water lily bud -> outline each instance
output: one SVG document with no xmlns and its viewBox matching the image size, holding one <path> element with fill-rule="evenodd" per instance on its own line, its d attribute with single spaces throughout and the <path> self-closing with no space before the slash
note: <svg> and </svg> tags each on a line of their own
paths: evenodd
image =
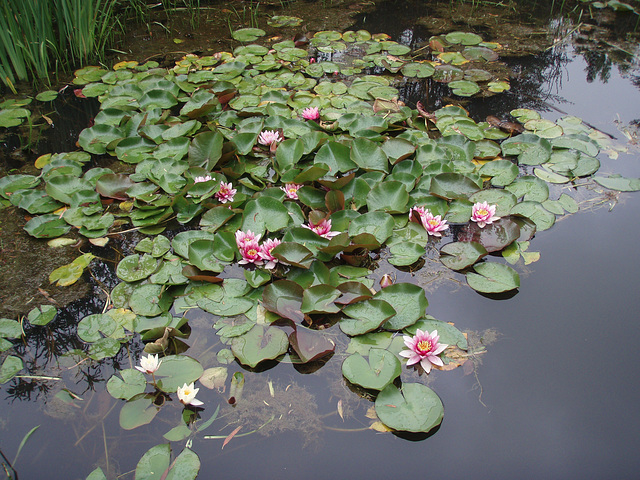
<svg viewBox="0 0 640 480">
<path fill-rule="evenodd" d="M 389 274 L 385 274 L 380 280 L 380 286 L 383 288 L 387 287 L 393 284 L 393 280 L 391 276 Z"/>
</svg>

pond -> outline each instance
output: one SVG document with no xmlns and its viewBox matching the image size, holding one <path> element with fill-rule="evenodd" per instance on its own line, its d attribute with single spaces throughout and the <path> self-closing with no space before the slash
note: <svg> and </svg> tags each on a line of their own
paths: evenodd
<svg viewBox="0 0 640 480">
<path fill-rule="evenodd" d="M 637 194 L 607 190 L 585 177 L 574 182 L 550 185 L 556 199 L 563 192 L 576 199 L 580 208 L 576 214 L 558 216 L 553 227 L 535 233 L 526 252 L 540 252 L 538 261 L 515 263 L 521 287 L 502 293 L 479 293 L 468 286 L 464 275 L 443 267 L 436 251 L 454 238 L 446 232 L 442 241 L 430 237 L 422 268 L 393 267 L 388 249 L 382 249 L 373 275 L 376 291 L 383 273 L 390 273 L 395 284 L 411 283 L 423 287 L 429 304 L 426 313 L 467 333 L 470 348 L 459 369 L 433 371 L 427 376 L 403 367 L 402 380 L 427 384 L 444 402 L 444 419 L 428 435 L 380 432 L 368 428 L 376 420 L 371 391 L 347 384 L 340 371 L 347 343 L 335 324 L 326 330 L 329 338 L 339 344 L 334 355 L 310 367 L 293 363 L 287 355 L 280 363 L 266 361 L 254 369 L 215 361 L 222 346 L 211 327 L 220 318 L 199 309 L 185 309 L 191 330 L 186 353 L 206 366 L 221 365 L 229 369 L 224 391 L 200 387 L 197 398 L 204 402 L 197 425 L 209 420 L 220 404 L 219 419 L 188 441 L 201 463 L 199 478 L 364 478 L 418 474 L 454 478 L 633 478 L 640 467 L 639 445 L 640 419 L 634 412 L 640 400 L 636 346 L 640 333 L 637 318 L 640 307 L 637 244 L 640 209 Z M 13 459 L 26 432 L 41 425 L 26 442 L 15 465 L 19 478 L 84 479 L 99 465 L 109 478 L 133 478 L 138 461 L 151 447 L 168 442 L 162 436 L 181 423 L 185 410 L 174 395 L 165 399 L 160 412 L 151 423 L 124 431 L 118 417 L 124 403 L 108 393 L 104 385 L 116 371 L 134 368 L 148 339 L 137 335 L 116 355 L 99 362 L 62 353 L 83 346 L 75 331 L 79 319 L 103 312 L 105 293 L 119 283 L 112 261 L 131 254 L 143 235 L 133 231 L 112 250 L 85 246 L 104 260 L 80 281 L 91 293 L 61 309 L 49 328 L 25 325 L 27 340 L 5 353 L 24 357 L 28 375 L 54 376 L 62 380 L 15 378 L 2 385 L 4 407 L 0 422 L 0 448 L 7 464 Z M 523 8 L 521 21 L 508 28 L 511 41 L 526 44 L 545 30 L 553 31 L 552 48 L 537 46 L 527 55 L 500 56 L 513 73 L 510 91 L 489 97 L 454 97 L 443 85 L 431 85 L 428 101 L 420 88 L 399 89 L 412 109 L 418 99 L 432 112 L 453 101 L 462 102 L 476 123 L 491 115 L 504 120 L 514 108 L 532 108 L 554 122 L 567 114 L 581 118 L 585 124 L 618 138 L 612 144 L 626 151 L 600 151 L 600 174 L 640 178 L 637 139 L 640 105 L 637 37 L 632 35 L 635 16 L 606 10 L 593 22 L 560 14 L 541 22 Z M 480 6 L 457 2 L 391 2 L 382 2 L 358 15 L 342 29 L 389 33 L 395 41 L 418 48 L 433 36 L 455 31 L 474 31 L 491 41 L 499 41 L 487 19 L 513 18 L 516 8 Z M 231 376 L 239 371 L 245 375 L 245 390 L 234 408 L 228 405 Z M 20 214 L 3 209 L 3 230 Z M 242 266 L 233 266 L 225 278 L 244 278 Z M 41 297 L 24 307 L 11 306 L 24 314 L 45 300 Z M 63 266 L 78 255 L 74 251 L 52 261 Z M 171 443 L 175 456 L 184 450 L 186 438 Z M 597 50 L 593 34 L 604 25 L 610 37 L 597 36 Z M 532 11 L 544 19 L 550 9 L 548 4 Z M 78 398 L 60 395 L 61 383 Z M 320 3 L 303 2 L 306 9 L 320 8 Z M 613 34 L 622 22 L 627 36 Z M 492 254 L 488 261 L 501 261 L 501 254 Z M 463 227 L 454 227 L 459 240 Z"/>
</svg>

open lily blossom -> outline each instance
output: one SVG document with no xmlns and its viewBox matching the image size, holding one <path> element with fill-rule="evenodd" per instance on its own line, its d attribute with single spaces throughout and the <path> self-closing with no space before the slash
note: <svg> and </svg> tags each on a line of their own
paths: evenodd
<svg viewBox="0 0 640 480">
<path fill-rule="evenodd" d="M 422 331 L 418 328 L 415 336 L 403 336 L 405 346 L 409 349 L 399 352 L 400 356 L 408 358 L 407 366 L 413 365 L 419 362 L 426 373 L 430 372 L 432 365 L 443 366 L 443 361 L 437 356 L 444 351 L 448 345 L 438 343 L 439 337 L 436 329 L 431 333 Z"/>
<path fill-rule="evenodd" d="M 450 227 L 447 224 L 446 220 L 442 220 L 440 215 L 434 216 L 427 210 L 427 215 L 422 219 L 422 223 L 428 234 L 437 237 L 441 237 L 441 232 L 448 229 Z"/>
<path fill-rule="evenodd" d="M 196 399 L 195 397 L 199 390 L 199 388 L 194 388 L 194 382 L 188 384 L 185 383 L 182 387 L 178 387 L 176 392 L 179 400 L 182 404 L 187 405 L 197 406 L 204 405 L 202 401 Z"/>
<path fill-rule="evenodd" d="M 250 229 L 246 232 L 239 230 L 235 232 L 236 243 L 239 249 L 241 249 L 245 246 L 253 243 L 258 244 L 261 235 L 255 235 Z"/>
<path fill-rule="evenodd" d="M 319 111 L 318 107 L 308 107 L 310 108 L 306 108 L 302 111 L 302 115 L 303 119 L 308 120 L 318 120 L 320 117 Z"/>
<path fill-rule="evenodd" d="M 231 183 L 225 183 L 221 181 L 220 184 L 220 189 L 214 195 L 217 200 L 222 203 L 232 202 L 237 190 L 233 188 Z"/>
<path fill-rule="evenodd" d="M 281 142 L 283 139 L 278 131 L 265 130 L 260 133 L 258 138 L 258 142 L 263 145 L 269 146 L 275 143 Z"/>
<path fill-rule="evenodd" d="M 442 219 L 440 215 L 435 216 L 426 208 L 418 206 L 416 207 L 412 207 L 409 212 L 409 220 L 411 221 L 418 222 L 415 218 L 414 212 L 418 215 L 420 222 L 430 236 L 431 235 L 441 238 L 441 232 L 450 228 L 446 221 Z"/>
<path fill-rule="evenodd" d="M 242 258 L 238 263 L 241 264 L 249 264 L 262 265 L 263 261 L 261 255 L 260 256 L 261 248 L 256 240 L 255 242 L 248 243 L 243 246 L 239 248 Z"/>
<path fill-rule="evenodd" d="M 290 199 L 296 200 L 298 199 L 298 195 L 297 191 L 304 185 L 292 183 L 287 183 L 284 187 L 280 187 L 285 193 L 287 198 Z"/>
<path fill-rule="evenodd" d="M 209 181 L 213 179 L 210 175 L 206 175 L 204 176 L 197 176 L 194 178 L 194 182 L 197 183 L 201 183 Z"/>
<path fill-rule="evenodd" d="M 489 224 L 500 219 L 501 217 L 495 215 L 497 205 L 489 205 L 486 201 L 481 203 L 479 202 L 474 204 L 472 208 L 472 212 L 471 221 L 476 222 L 478 227 L 482 228 Z"/>
<path fill-rule="evenodd" d="M 140 366 L 134 367 L 143 373 L 152 374 L 158 370 L 162 361 L 158 359 L 158 355 L 149 354 L 147 357 L 140 357 Z"/>
<path fill-rule="evenodd" d="M 277 265 L 278 259 L 272 256 L 271 252 L 275 247 L 281 244 L 281 240 L 277 239 L 266 239 L 260 247 L 259 255 L 263 260 L 267 262 L 264 267 L 267 269 L 273 269 Z"/>
<path fill-rule="evenodd" d="M 303 224 L 302 227 L 306 228 L 311 230 L 322 237 L 329 239 L 340 234 L 342 232 L 331 231 L 331 220 L 324 219 L 316 225 L 310 224 L 312 223 L 307 224 Z"/>
</svg>

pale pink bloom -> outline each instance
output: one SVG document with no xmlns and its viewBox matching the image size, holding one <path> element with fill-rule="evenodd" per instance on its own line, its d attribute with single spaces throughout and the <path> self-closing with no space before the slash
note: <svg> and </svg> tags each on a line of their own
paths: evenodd
<svg viewBox="0 0 640 480">
<path fill-rule="evenodd" d="M 340 234 L 342 232 L 331 231 L 331 220 L 324 219 L 316 225 L 310 224 L 312 223 L 307 224 L 303 224 L 302 227 L 306 228 L 311 230 L 322 237 L 329 239 L 335 236 Z"/>
<path fill-rule="evenodd" d="M 286 195 L 287 198 L 290 199 L 297 200 L 298 196 L 297 191 L 304 185 L 292 183 L 287 183 L 283 188 L 281 185 L 280 189 L 284 191 Z"/>
<path fill-rule="evenodd" d="M 302 111 L 302 115 L 303 119 L 308 120 L 318 120 L 320 117 L 319 111 L 318 107 L 308 107 L 310 108 L 306 108 Z"/>
<path fill-rule="evenodd" d="M 152 374 L 156 372 L 162 362 L 158 360 L 158 355 L 152 355 L 150 354 L 146 357 L 140 357 L 140 366 L 134 367 L 143 373 Z"/>
<path fill-rule="evenodd" d="M 263 263 L 262 257 L 260 256 L 261 248 L 257 241 L 246 244 L 239 248 L 242 258 L 238 263 L 241 264 L 248 264 L 252 263 L 256 265 L 262 265 Z"/>
<path fill-rule="evenodd" d="M 413 216 L 414 211 L 417 213 L 420 219 L 420 222 L 424 224 L 423 218 L 424 218 L 429 211 L 424 209 L 424 207 L 417 206 L 415 207 L 411 207 L 409 213 L 409 221 L 412 221 L 417 222 L 414 218 L 414 214 Z"/>
<path fill-rule="evenodd" d="M 260 246 L 260 250 L 259 254 L 262 259 L 266 261 L 265 268 L 268 269 L 273 269 L 278 261 L 278 259 L 273 256 L 271 252 L 275 247 L 281 244 L 281 240 L 275 239 L 268 239 Z"/>
<path fill-rule="evenodd" d="M 232 202 L 237 190 L 233 188 L 231 182 L 226 184 L 221 181 L 219 190 L 214 195 L 217 200 L 222 203 Z"/>
<path fill-rule="evenodd" d="M 438 343 L 439 337 L 436 329 L 430 334 L 417 329 L 415 336 L 403 336 L 405 345 L 408 349 L 400 352 L 399 355 L 408 359 L 407 366 L 413 365 L 419 362 L 426 373 L 430 372 L 432 365 L 443 366 L 443 361 L 437 356 L 443 352 L 448 345 Z"/>
<path fill-rule="evenodd" d="M 422 219 L 422 223 L 428 234 L 437 237 L 441 237 L 441 232 L 448 229 L 449 225 L 446 224 L 446 220 L 442 220 L 440 215 L 434 216 L 427 210 L 427 215 Z"/>
<path fill-rule="evenodd" d="M 275 143 L 281 142 L 283 139 L 278 131 L 265 130 L 260 133 L 258 138 L 258 142 L 263 145 L 269 146 Z"/>
<path fill-rule="evenodd" d="M 239 249 L 241 249 L 245 246 L 253 243 L 257 244 L 260 238 L 260 234 L 256 236 L 250 229 L 246 232 L 239 230 L 235 232 L 236 243 Z"/>
<path fill-rule="evenodd" d="M 487 201 L 480 203 L 475 203 L 472 208 L 472 213 L 471 220 L 477 223 L 478 227 L 482 228 L 487 225 L 492 223 L 502 218 L 495 215 L 497 205 L 489 205 Z"/>
<path fill-rule="evenodd" d="M 392 277 L 388 274 L 384 274 L 380 280 L 380 284 L 381 288 L 385 288 L 392 285 L 394 282 Z"/>
<path fill-rule="evenodd" d="M 441 238 L 441 232 L 449 228 L 446 221 L 442 219 L 440 215 L 435 216 L 426 208 L 418 206 L 410 208 L 409 217 L 409 221 L 415 221 L 413 212 L 415 212 L 419 215 L 420 222 L 430 236 L 431 235 Z"/>
<path fill-rule="evenodd" d="M 196 183 L 200 183 L 205 182 L 212 180 L 212 178 L 210 175 L 207 175 L 203 176 L 198 176 L 194 178 L 194 182 Z"/>
<path fill-rule="evenodd" d="M 183 387 L 178 387 L 176 392 L 179 400 L 182 404 L 187 405 L 197 406 L 204 405 L 201 401 L 196 399 L 195 397 L 199 390 L 199 388 L 194 388 L 194 382 L 188 384 L 184 383 Z"/>
</svg>

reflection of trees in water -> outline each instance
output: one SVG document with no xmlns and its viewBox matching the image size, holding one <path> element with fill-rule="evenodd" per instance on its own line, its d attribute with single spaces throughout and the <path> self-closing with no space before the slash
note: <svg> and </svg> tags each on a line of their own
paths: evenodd
<svg viewBox="0 0 640 480">
<path fill-rule="evenodd" d="M 24 322 L 24 341 L 17 341 L 13 353 L 22 359 L 25 368 L 17 375 L 62 377 L 63 381 L 26 378 L 14 378 L 5 390 L 11 400 L 37 400 L 41 395 L 45 397 L 50 393 L 57 393 L 61 384 L 79 394 L 83 394 L 96 388 L 96 384 L 103 383 L 117 370 L 129 367 L 128 362 L 123 368 L 120 363 L 129 356 L 127 349 L 123 349 L 114 357 L 97 362 L 87 358 L 83 360 L 80 356 L 74 355 L 62 361 L 61 357 L 73 350 L 86 351 L 88 347 L 77 335 L 77 324 L 83 317 L 103 312 L 105 297 L 98 285 L 110 291 L 119 281 L 115 274 L 115 269 L 104 262 L 95 261 L 91 266 L 93 277 L 88 279 L 93 286 L 92 294 L 59 309 L 56 318 L 46 326 L 37 326 Z M 141 347 L 134 342 L 129 345 L 129 351 L 136 351 Z M 65 376 L 66 371 L 73 371 L 74 377 Z M 73 362 L 79 362 L 76 369 Z M 61 366 L 66 363 L 70 368 Z"/>
</svg>

